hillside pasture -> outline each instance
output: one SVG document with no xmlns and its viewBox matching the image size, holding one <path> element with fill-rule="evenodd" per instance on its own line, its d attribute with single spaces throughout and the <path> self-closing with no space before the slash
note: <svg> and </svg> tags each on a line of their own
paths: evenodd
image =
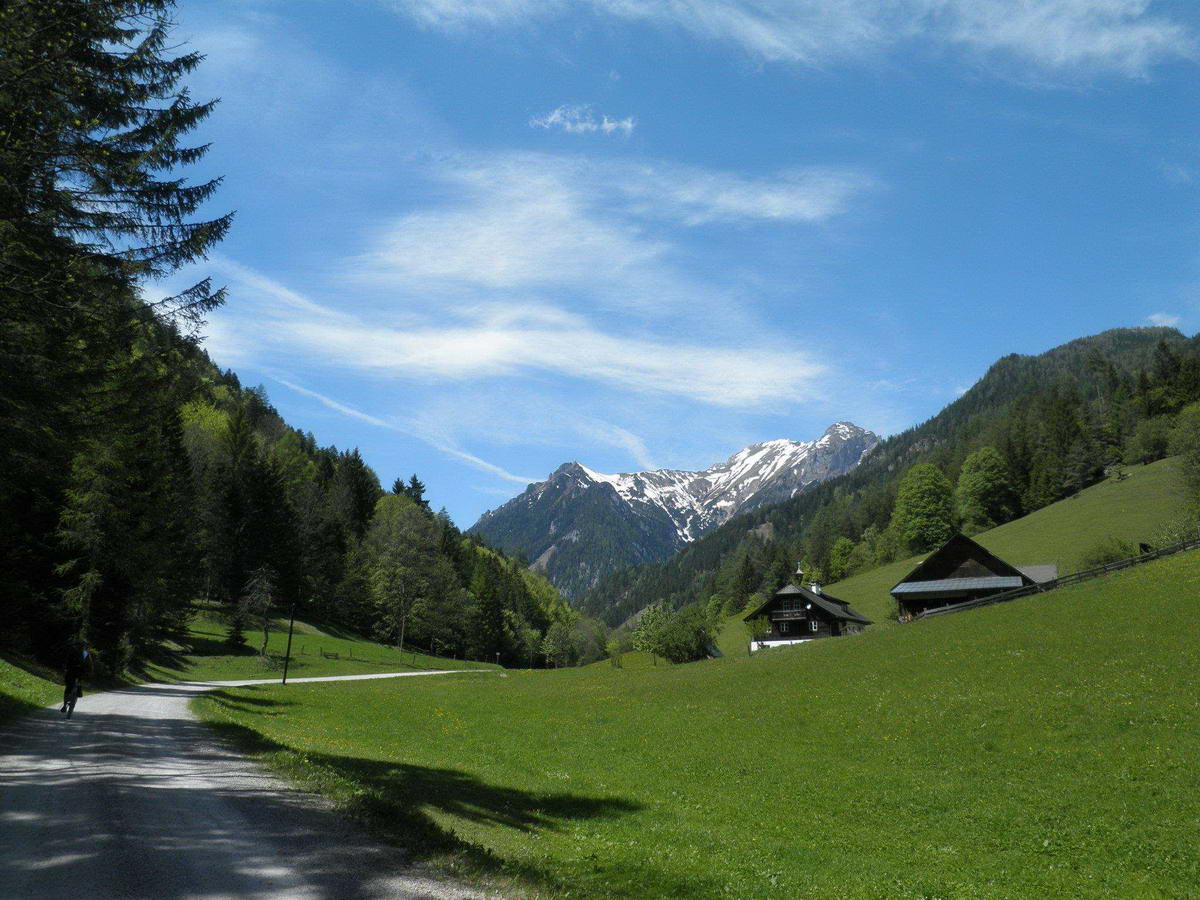
<svg viewBox="0 0 1200 900">
<path fill-rule="evenodd" d="M 190 621 L 188 635 L 178 643 L 165 645 L 155 661 L 146 666 L 141 675 L 152 681 L 206 681 L 280 677 L 287 643 L 288 619 L 276 619 L 271 622 L 266 657 L 259 656 L 263 631 L 250 627 L 244 631 L 246 642 L 245 647 L 233 648 L 227 642 L 229 628 L 227 620 L 215 610 L 205 610 Z M 347 633 L 297 621 L 293 637 L 289 677 L 311 677 L 415 670 L 495 668 L 494 664 L 442 658 L 372 642 Z"/>
<path fill-rule="evenodd" d="M 790 649 L 679 666 L 514 672 L 505 677 L 445 678 L 232 690 L 198 700 L 200 713 L 256 749 L 261 758 L 374 823 L 417 857 L 503 874 L 529 892 L 586 897 L 704 896 L 1179 897 L 1200 894 L 1200 680 L 1196 598 L 1200 595 L 1200 553 L 1189 552 L 1079 586 L 990 608 Z"/>
<path fill-rule="evenodd" d="M 974 540 L 1012 565 L 1057 564 L 1062 575 L 1079 570 L 1087 552 L 1109 538 L 1134 544 L 1148 541 L 1160 526 L 1186 512 L 1187 500 L 1176 460 L 1171 458 L 1143 466 L 1128 466 L 1123 480 L 1113 476 L 1076 494 L 1008 523 L 972 536 Z M 874 628 L 892 626 L 894 606 L 889 590 L 917 566 L 928 554 L 921 554 L 888 564 L 828 585 L 829 593 L 846 601 L 875 623 Z"/>
</svg>

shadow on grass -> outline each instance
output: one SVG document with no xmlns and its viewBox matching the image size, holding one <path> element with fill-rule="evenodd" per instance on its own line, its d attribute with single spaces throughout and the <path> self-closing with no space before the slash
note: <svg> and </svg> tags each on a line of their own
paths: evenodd
<svg viewBox="0 0 1200 900">
<path fill-rule="evenodd" d="M 0 692 L 0 725 L 42 708 L 39 705 L 1 691 Z"/>
<path fill-rule="evenodd" d="M 205 696 L 206 701 L 227 710 L 238 712 L 260 714 L 268 710 L 277 710 L 284 707 L 294 706 L 296 702 L 289 700 L 281 700 L 257 696 L 233 696 L 224 691 L 208 692 Z"/>
<path fill-rule="evenodd" d="M 151 667 L 157 667 L 185 677 L 198 666 L 195 658 L 227 657 L 245 659 L 257 657 L 257 651 L 246 645 L 231 645 L 223 638 L 211 638 L 199 636 L 194 633 L 180 639 L 178 644 L 157 644 L 148 650 L 129 671 L 130 675 L 141 680 L 158 680 Z"/>
<path fill-rule="evenodd" d="M 30 657 L 17 653 L 7 651 L 0 654 L 0 659 L 12 666 L 21 670 L 33 676 L 57 683 L 62 684 L 62 673 L 45 664 L 41 663 Z"/>
<path fill-rule="evenodd" d="M 601 863 L 594 854 L 574 864 L 585 869 L 567 872 L 549 863 L 542 865 L 502 857 L 435 822 L 434 813 L 511 829 L 535 840 L 538 834 L 558 832 L 581 820 L 613 819 L 643 810 L 643 804 L 619 796 L 593 797 L 567 793 L 547 793 L 489 784 L 464 771 L 306 751 L 299 753 L 246 726 L 232 722 L 206 720 L 222 737 L 308 788 L 330 797 L 341 811 L 365 825 L 378 836 L 402 848 L 411 860 L 431 863 L 473 876 L 505 876 L 540 888 L 580 893 L 580 879 L 596 882 L 582 893 L 609 896 L 643 896 L 648 884 L 656 895 L 689 896 L 704 892 L 705 880 L 700 876 L 683 881 L 660 870 L 632 872 L 629 861 Z M 234 711 L 244 699 L 219 692 L 207 694 L 205 700 Z M 630 887 L 623 888 L 603 877 L 607 867 Z M 273 710 L 242 710 L 243 713 L 273 715 Z M 279 701 L 263 700 L 262 707 L 273 707 Z"/>
</svg>

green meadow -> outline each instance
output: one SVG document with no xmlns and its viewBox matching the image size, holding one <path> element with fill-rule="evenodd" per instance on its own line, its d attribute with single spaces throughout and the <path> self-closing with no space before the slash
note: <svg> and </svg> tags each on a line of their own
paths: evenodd
<svg viewBox="0 0 1200 900">
<path fill-rule="evenodd" d="M 682 666 L 514 672 L 372 682 L 235 689 L 198 699 L 198 711 L 268 763 L 331 798 L 425 860 L 514 883 L 518 893 L 584 897 L 709 896 L 758 897 L 1179 897 L 1200 895 L 1200 631 L 1196 623 L 1200 554 L 1193 551 L 1078 586 L 1003 605 L 803 646 Z"/>
<path fill-rule="evenodd" d="M 234 649 L 227 644 L 228 624 L 216 611 L 204 611 L 193 618 L 186 637 L 179 642 L 165 645 L 155 662 L 148 665 L 141 674 L 149 681 L 207 681 L 281 677 L 287 641 L 288 619 L 272 620 L 268 634 L 267 656 L 260 656 L 262 630 L 246 629 L 246 647 Z M 295 626 L 288 675 L 295 678 L 438 669 L 464 669 L 497 668 L 491 664 L 448 659 L 371 642 L 351 634 L 324 629 L 298 620 Z"/>
</svg>

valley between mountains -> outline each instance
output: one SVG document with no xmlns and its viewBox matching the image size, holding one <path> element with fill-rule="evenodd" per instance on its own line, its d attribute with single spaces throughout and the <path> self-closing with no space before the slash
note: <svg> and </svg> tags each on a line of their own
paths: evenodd
<svg viewBox="0 0 1200 900">
<path fill-rule="evenodd" d="M 753 444 L 702 471 L 659 470 L 611 475 L 595 472 L 577 461 L 563 464 L 544 481 L 530 485 L 523 493 L 481 517 L 471 531 L 508 553 L 521 554 L 566 596 L 579 596 L 605 575 L 629 565 L 659 561 L 740 513 L 792 498 L 812 486 L 851 471 L 881 442 L 879 436 L 850 422 L 836 422 L 817 439 L 808 442 L 782 439 Z"/>
</svg>

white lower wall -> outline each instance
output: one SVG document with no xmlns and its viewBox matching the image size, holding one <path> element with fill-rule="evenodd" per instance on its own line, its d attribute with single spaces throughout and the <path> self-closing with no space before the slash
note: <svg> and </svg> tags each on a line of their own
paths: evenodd
<svg viewBox="0 0 1200 900">
<path fill-rule="evenodd" d="M 750 644 L 751 653 L 758 650 L 785 646 L 789 646 L 806 643 L 817 639 L 807 637 L 787 640 L 773 640 L 755 641 Z"/>
</svg>

